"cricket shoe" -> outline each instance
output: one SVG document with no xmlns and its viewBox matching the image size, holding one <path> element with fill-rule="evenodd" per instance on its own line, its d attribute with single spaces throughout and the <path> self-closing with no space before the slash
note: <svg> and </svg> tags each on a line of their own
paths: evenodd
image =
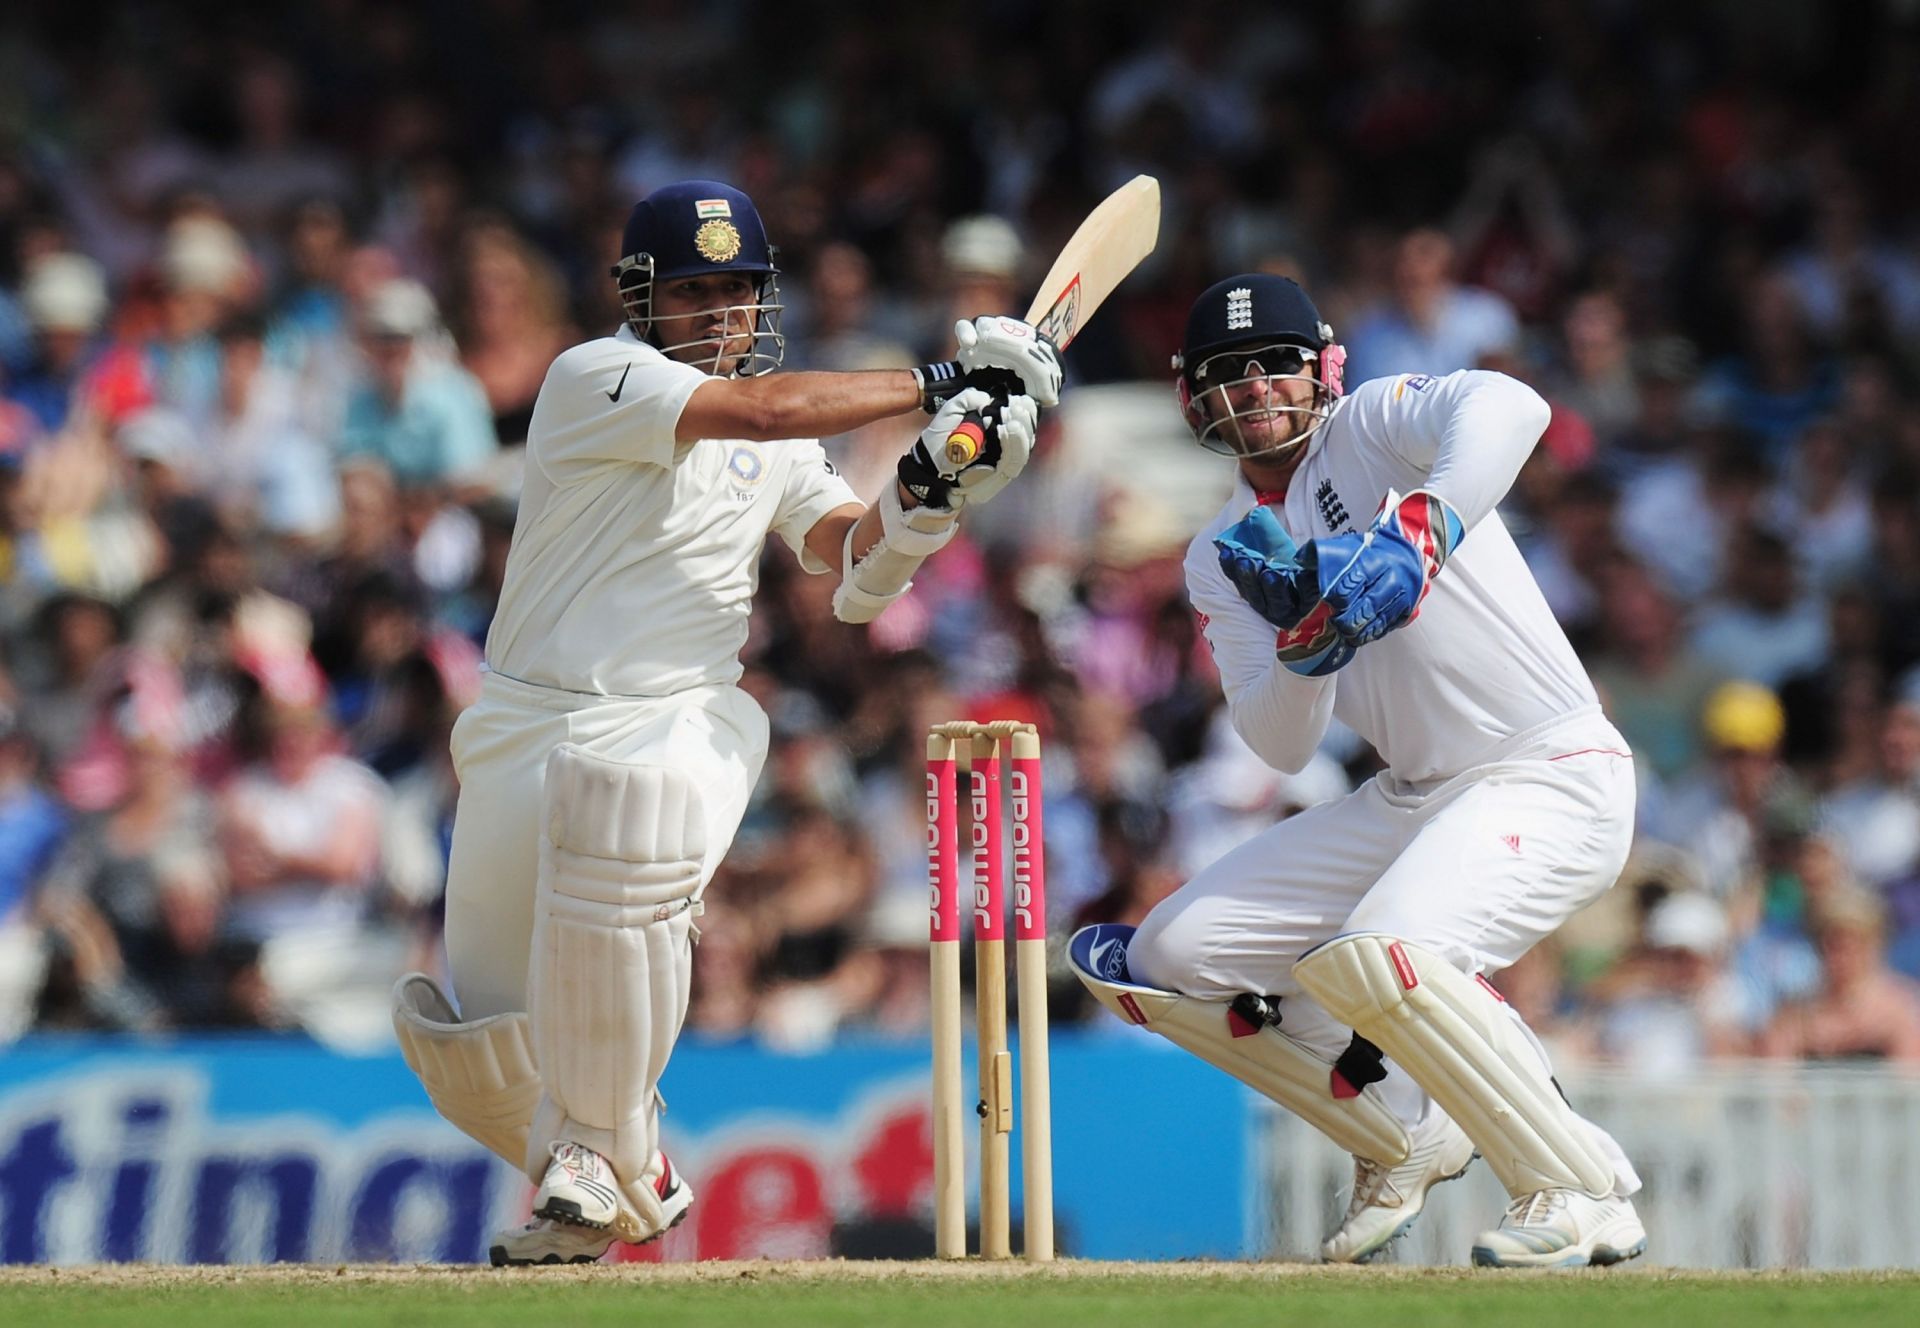
<svg viewBox="0 0 1920 1328">
<path fill-rule="evenodd" d="M 600 1154 L 569 1140 L 550 1144 L 551 1159 L 533 1203 L 531 1216 L 598 1230 L 609 1228 L 620 1214 L 618 1182 L 609 1163 Z"/>
<path fill-rule="evenodd" d="M 1646 1232 L 1629 1200 L 1619 1197 L 1596 1198 L 1577 1190 L 1555 1187 L 1517 1198 L 1508 1208 L 1499 1227 L 1478 1237 L 1471 1252 L 1474 1265 L 1501 1267 L 1576 1267 L 1612 1265 L 1641 1255 L 1647 1246 Z"/>
<path fill-rule="evenodd" d="M 532 1216 L 595 1231 L 606 1231 L 631 1244 L 646 1244 L 681 1223 L 695 1198 L 691 1185 L 677 1172 L 664 1152 L 656 1152 L 658 1168 L 650 1183 L 661 1205 L 663 1222 L 656 1228 L 645 1229 L 632 1206 L 621 1202 L 617 1180 L 609 1163 L 599 1153 L 568 1140 L 551 1144 L 551 1161 L 533 1201 Z"/>
<path fill-rule="evenodd" d="M 1471 1141 L 1451 1118 L 1436 1111 L 1431 1121 L 1417 1132 L 1408 1158 L 1393 1168 L 1355 1156 L 1353 1192 L 1342 1226 L 1322 1244 L 1322 1258 L 1329 1263 L 1362 1263 L 1371 1261 L 1414 1225 L 1433 1186 L 1462 1176 L 1477 1155 Z"/>
<path fill-rule="evenodd" d="M 610 1233 L 537 1217 L 524 1225 L 496 1235 L 490 1245 L 490 1263 L 495 1267 L 541 1265 L 586 1264 L 597 1262 L 611 1245 L 615 1237 Z"/>
</svg>

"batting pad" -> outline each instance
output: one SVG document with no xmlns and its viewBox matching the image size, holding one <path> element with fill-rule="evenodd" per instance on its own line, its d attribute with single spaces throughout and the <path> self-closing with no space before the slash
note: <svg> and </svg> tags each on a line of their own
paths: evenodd
<svg viewBox="0 0 1920 1328">
<path fill-rule="evenodd" d="M 1354 1095 L 1335 1096 L 1332 1066 L 1271 1024 L 1255 1024 L 1235 1013 L 1229 1004 L 1191 997 L 1134 983 L 1126 968 L 1125 951 L 1135 927 L 1100 923 L 1077 931 L 1069 942 L 1069 962 L 1076 975 L 1100 1003 L 1126 1022 L 1144 1026 L 1267 1096 L 1311 1124 L 1347 1152 L 1390 1167 L 1406 1160 L 1411 1146 L 1407 1130 L 1370 1085 Z"/>
<path fill-rule="evenodd" d="M 1340 936 L 1303 956 L 1293 967 L 1294 978 L 1330 1012 L 1386 1052 L 1463 1128 L 1513 1197 L 1551 1188 L 1572 1188 L 1602 1198 L 1614 1192 L 1614 1169 L 1583 1122 L 1565 1102 L 1533 1044 L 1492 987 L 1415 944 L 1374 932 Z"/>
<path fill-rule="evenodd" d="M 422 1083 L 437 1111 L 464 1133 L 517 1167 L 524 1165 L 530 1121 L 541 1098 L 541 1085 L 528 1035 L 528 1019 L 524 1013 L 501 1014 L 473 1022 L 460 1022 L 448 999 L 428 975 L 414 971 L 400 978 L 393 991 L 393 1023 L 404 1059 Z"/>
<path fill-rule="evenodd" d="M 536 1181 L 549 1163 L 548 1144 L 568 1139 L 602 1154 L 612 1166 L 626 1202 L 613 1230 L 624 1240 L 640 1240 L 665 1228 L 665 1219 L 649 1173 L 657 1173 L 657 1085 L 686 1016 L 691 970 L 691 927 L 701 883 L 707 829 L 701 795 L 692 782 L 676 768 L 613 762 L 566 744 L 554 751 L 546 766 L 545 831 L 540 848 L 529 986 L 533 1046 L 545 1089 L 522 1162 Z"/>
</svg>

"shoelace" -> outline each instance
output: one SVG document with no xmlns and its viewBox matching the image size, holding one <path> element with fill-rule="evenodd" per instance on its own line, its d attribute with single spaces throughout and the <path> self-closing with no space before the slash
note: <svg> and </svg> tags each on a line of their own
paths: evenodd
<svg viewBox="0 0 1920 1328">
<path fill-rule="evenodd" d="M 1512 1201 L 1507 1211 L 1508 1225 L 1525 1226 L 1546 1221 L 1557 1209 L 1564 1207 L 1566 1199 L 1564 1191 L 1550 1189 L 1536 1192 Z"/>
<path fill-rule="evenodd" d="M 1358 1212 L 1376 1199 L 1386 1184 L 1390 1171 L 1386 1166 L 1356 1156 L 1353 1186 L 1349 1209 L 1349 1217 Z"/>
</svg>

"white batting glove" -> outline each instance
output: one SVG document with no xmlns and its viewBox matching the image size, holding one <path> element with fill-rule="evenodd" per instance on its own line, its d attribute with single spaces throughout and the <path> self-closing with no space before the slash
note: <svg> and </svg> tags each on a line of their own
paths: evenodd
<svg viewBox="0 0 1920 1328">
<path fill-rule="evenodd" d="M 1057 350 L 1028 323 L 1008 317 L 984 316 L 969 321 L 963 320 L 955 324 L 958 363 L 968 375 L 980 370 L 1004 370 L 1017 375 L 1028 394 L 1043 408 L 1057 405 L 1063 376 Z"/>
<path fill-rule="evenodd" d="M 979 506 L 989 501 L 1024 470 L 1030 457 L 1036 435 L 1040 408 L 1032 397 L 1016 394 L 989 414 L 995 427 L 994 437 L 997 447 L 990 445 L 987 455 L 962 469 L 954 480 L 949 502 L 955 508 Z"/>
</svg>

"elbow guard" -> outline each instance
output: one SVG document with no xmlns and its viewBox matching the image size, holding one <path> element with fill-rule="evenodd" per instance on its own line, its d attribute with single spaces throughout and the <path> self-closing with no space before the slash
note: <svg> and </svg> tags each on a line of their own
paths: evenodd
<svg viewBox="0 0 1920 1328">
<path fill-rule="evenodd" d="M 843 547 L 841 580 L 832 600 L 833 613 L 841 621 L 854 624 L 870 622 L 910 588 L 912 576 L 925 558 L 945 546 L 957 531 L 957 512 L 916 506 L 910 513 L 902 506 L 896 485 L 889 482 L 878 500 L 882 519 L 882 535 L 856 563 L 853 557 L 853 543 L 856 527 L 850 527 Z"/>
</svg>

